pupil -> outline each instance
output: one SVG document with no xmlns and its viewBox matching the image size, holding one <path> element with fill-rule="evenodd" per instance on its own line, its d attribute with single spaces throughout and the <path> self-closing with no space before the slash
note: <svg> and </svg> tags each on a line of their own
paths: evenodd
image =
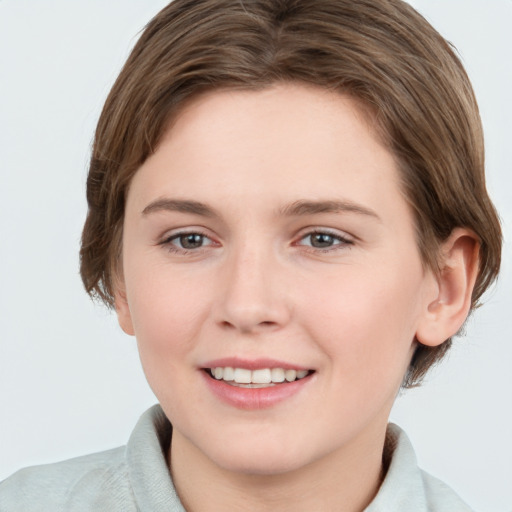
<svg viewBox="0 0 512 512">
<path fill-rule="evenodd" d="M 318 233 L 311 236 L 312 240 L 312 242 L 311 240 L 312 246 L 320 248 L 324 247 L 328 247 L 332 245 L 333 241 L 333 237 L 328 234 Z"/>
<path fill-rule="evenodd" d="M 201 247 L 203 240 L 203 236 L 199 234 L 187 234 L 189 235 L 184 235 L 180 237 L 180 242 L 183 248 L 187 249 L 191 249 Z"/>
</svg>

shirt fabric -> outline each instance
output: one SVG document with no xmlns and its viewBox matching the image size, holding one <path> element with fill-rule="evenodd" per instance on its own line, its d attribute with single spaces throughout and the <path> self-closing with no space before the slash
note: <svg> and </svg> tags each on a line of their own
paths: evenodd
<svg viewBox="0 0 512 512">
<path fill-rule="evenodd" d="M 170 443 L 172 428 L 160 407 L 155 405 L 143 414 L 131 435 L 127 446 L 51 464 L 25 468 L 0 483 L 0 512 L 185 512 L 174 487 L 167 465 L 165 455 Z M 364 512 L 471 512 L 471 510 L 447 485 L 418 468 L 414 451 L 405 433 L 397 425 L 389 424 L 386 437 L 385 454 L 389 464 L 384 480 L 375 498 Z"/>
</svg>

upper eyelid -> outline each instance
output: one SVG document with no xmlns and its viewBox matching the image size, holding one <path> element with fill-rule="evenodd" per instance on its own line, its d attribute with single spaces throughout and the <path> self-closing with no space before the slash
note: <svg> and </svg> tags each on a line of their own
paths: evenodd
<svg viewBox="0 0 512 512">
<path fill-rule="evenodd" d="M 335 248 L 340 246 L 353 245 L 354 242 L 351 239 L 336 235 L 333 235 L 329 233 L 314 233 L 314 232 L 306 235 L 298 239 L 298 241 L 293 245 L 303 245 L 307 247 L 315 249 L 320 249 L 317 247 L 311 246 L 301 243 L 303 240 L 316 234 L 326 234 L 332 237 L 336 241 L 332 245 L 327 248 Z"/>
<path fill-rule="evenodd" d="M 214 240 L 214 238 L 208 233 L 206 229 L 199 227 L 193 227 L 189 228 L 178 228 L 164 231 L 159 237 L 158 235 L 157 243 L 164 243 L 173 239 L 183 236 L 193 234 L 197 234 L 209 239 Z"/>
<path fill-rule="evenodd" d="M 348 241 L 353 241 L 357 240 L 357 237 L 345 231 L 340 230 L 333 228 L 322 227 L 316 226 L 309 226 L 311 227 L 301 229 L 296 236 L 296 240 L 300 240 L 308 236 L 315 234 L 325 234 Z"/>
</svg>

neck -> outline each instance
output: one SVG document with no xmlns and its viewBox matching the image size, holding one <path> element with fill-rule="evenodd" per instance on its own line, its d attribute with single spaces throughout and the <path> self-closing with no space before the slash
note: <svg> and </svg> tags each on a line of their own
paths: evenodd
<svg viewBox="0 0 512 512">
<path fill-rule="evenodd" d="M 229 510 L 233 512 L 252 510 L 260 512 L 278 510 L 284 512 L 302 510 L 321 510 L 343 512 L 362 512 L 376 495 L 383 477 L 382 460 L 385 432 L 385 427 L 381 432 L 370 437 L 371 443 L 366 436 L 352 444 L 298 469 L 284 473 L 267 475 L 241 473 L 221 468 L 203 454 L 179 432 L 174 431 L 171 446 L 172 462 L 170 466 L 174 484 L 181 500 L 188 512 L 201 512 L 211 510 Z"/>
</svg>

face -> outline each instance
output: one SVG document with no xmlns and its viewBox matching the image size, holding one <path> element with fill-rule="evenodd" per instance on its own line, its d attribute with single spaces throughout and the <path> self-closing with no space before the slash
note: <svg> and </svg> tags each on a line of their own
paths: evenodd
<svg viewBox="0 0 512 512">
<path fill-rule="evenodd" d="M 412 214 L 401 192 L 395 159 L 377 140 L 353 100 L 321 89 L 296 85 L 278 85 L 262 91 L 219 91 L 200 97 L 187 106 L 163 138 L 158 148 L 134 176 L 127 199 L 123 238 L 123 280 L 115 300 L 121 326 L 137 338 L 141 359 L 148 381 L 174 427 L 174 436 L 220 467 L 239 472 L 271 474 L 288 471 L 362 447 L 385 430 L 388 415 L 412 354 L 413 341 L 436 290 L 434 277 L 423 268 L 417 247 Z"/>
</svg>

